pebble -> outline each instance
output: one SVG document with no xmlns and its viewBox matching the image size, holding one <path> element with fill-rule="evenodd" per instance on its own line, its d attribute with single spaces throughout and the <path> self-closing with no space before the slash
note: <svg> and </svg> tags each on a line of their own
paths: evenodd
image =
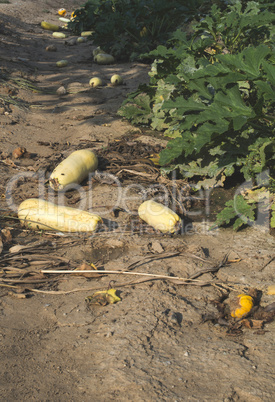
<svg viewBox="0 0 275 402">
<path fill-rule="evenodd" d="M 55 45 L 50 45 L 46 47 L 46 51 L 50 51 L 54 52 L 58 50 L 57 49 Z"/>
<path fill-rule="evenodd" d="M 61 96 L 66 94 L 67 92 L 65 87 L 63 86 L 62 86 L 58 88 L 56 92 L 57 94 L 57 95 Z"/>
</svg>

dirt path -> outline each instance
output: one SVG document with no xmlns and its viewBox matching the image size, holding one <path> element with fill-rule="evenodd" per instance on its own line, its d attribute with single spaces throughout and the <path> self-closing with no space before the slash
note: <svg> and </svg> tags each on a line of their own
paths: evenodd
<svg viewBox="0 0 275 402">
<path fill-rule="evenodd" d="M 274 296 L 267 294 L 267 288 L 274 283 L 274 237 L 261 227 L 248 229 L 239 233 L 223 229 L 208 232 L 203 222 L 208 214 L 203 210 L 189 233 L 174 236 L 160 235 L 147 229 L 142 232 L 126 225 L 142 199 L 142 193 L 149 185 L 142 176 L 131 176 L 127 180 L 119 173 L 119 184 L 100 179 L 93 181 L 92 188 L 87 184 L 83 187 L 85 194 L 92 192 L 92 208 L 108 222 L 107 230 L 91 236 L 64 236 L 23 230 L 15 220 L 1 220 L 3 249 L 0 260 L 1 271 L 0 304 L 1 323 L 0 328 L 0 399 L 4 401 L 199 401 L 272 401 L 274 393 L 274 324 L 258 312 L 247 324 L 255 327 L 248 328 L 221 314 L 221 295 L 226 294 L 225 302 L 252 288 L 257 290 L 262 309 L 274 302 Z M 74 150 L 86 147 L 94 149 L 100 156 L 100 167 L 103 172 L 109 159 L 128 158 L 142 158 L 154 150 L 157 141 L 119 119 L 115 112 L 127 94 L 148 79 L 148 66 L 138 63 L 115 64 L 110 66 L 99 66 L 93 63 L 92 50 L 96 47 L 90 42 L 69 46 L 65 40 L 53 39 L 51 33 L 39 27 L 42 20 L 54 23 L 58 21 L 56 2 L 43 0 L 35 1 L 12 1 L 8 4 L 0 4 L 0 55 L 1 71 L 8 75 L 7 82 L 1 82 L 0 94 L 16 100 L 17 106 L 7 102 L 0 105 L 1 177 L 1 210 L 9 211 L 5 194 L 8 185 L 15 204 L 31 196 L 50 196 L 40 181 L 58 162 Z M 104 269 L 166 275 L 169 279 L 140 282 L 143 276 L 106 275 L 99 278 L 89 278 L 65 275 L 59 277 L 39 274 L 41 268 L 75 269 L 84 262 Z M 111 281 L 121 299 L 119 303 L 87 308 L 85 298 L 97 290 L 107 289 Z M 14 84 L 17 78 L 31 79 L 39 87 L 48 90 L 38 94 Z M 108 85 L 112 73 L 122 74 L 125 84 L 116 88 Z M 103 77 L 104 87 L 90 90 L 88 83 L 95 74 Z M 81 194 L 66 195 L 65 203 L 76 207 L 81 201 Z M 198 283 L 180 284 L 174 277 L 186 278 L 197 274 Z M 119 142 L 127 133 L 127 138 L 119 148 L 112 147 L 112 154 L 104 152 L 109 143 Z M 16 147 L 26 147 L 26 156 L 18 159 L 11 157 Z M 207 273 L 201 273 L 202 269 L 217 267 L 226 254 L 231 262 Z M 18 277 L 18 268 L 33 270 L 32 276 Z M 77 2 L 65 0 L 60 6 L 72 11 Z M 55 62 L 64 59 L 69 61 L 67 68 L 57 69 Z M 16 245 L 32 247 L 16 253 L 9 250 Z M 62 85 L 68 93 L 61 97 L 55 92 Z M 57 52 L 49 52 L 44 49 L 54 43 Z M 15 280 L 32 279 L 19 287 Z M 113 210 L 114 206 L 118 208 L 118 215 Z"/>
</svg>

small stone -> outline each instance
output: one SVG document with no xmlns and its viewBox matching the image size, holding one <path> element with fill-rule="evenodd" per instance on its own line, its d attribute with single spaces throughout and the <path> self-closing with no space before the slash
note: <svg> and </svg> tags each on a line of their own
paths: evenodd
<svg viewBox="0 0 275 402">
<path fill-rule="evenodd" d="M 151 246 L 151 251 L 155 253 L 162 253 L 164 251 L 163 247 L 159 241 L 152 241 Z"/>
<path fill-rule="evenodd" d="M 65 45 L 72 46 L 76 45 L 77 41 L 77 38 L 74 37 L 74 38 L 69 39 L 65 41 Z"/>
<path fill-rule="evenodd" d="M 170 317 L 170 321 L 172 324 L 179 325 L 180 323 L 180 318 L 178 313 L 174 312 L 173 312 Z"/>
<path fill-rule="evenodd" d="M 66 94 L 67 92 L 65 87 L 63 86 L 62 86 L 58 88 L 56 92 L 58 94 L 56 95 L 62 96 Z"/>
<path fill-rule="evenodd" d="M 55 45 L 50 45 L 46 47 L 46 51 L 50 51 L 53 52 L 57 51 L 57 49 Z"/>
</svg>

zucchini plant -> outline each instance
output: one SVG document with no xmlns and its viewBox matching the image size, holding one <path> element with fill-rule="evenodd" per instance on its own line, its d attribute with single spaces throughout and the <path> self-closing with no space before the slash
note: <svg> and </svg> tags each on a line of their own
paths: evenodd
<svg viewBox="0 0 275 402">
<path fill-rule="evenodd" d="M 196 181 L 196 188 L 207 188 L 225 184 L 225 180 L 237 171 L 241 173 L 245 180 L 251 180 L 254 187 L 257 174 L 268 170 L 270 178 L 274 175 L 275 146 L 274 131 L 275 75 L 272 42 L 274 14 L 269 6 L 249 1 L 244 8 L 239 1 L 222 11 L 213 6 L 210 15 L 193 26 L 194 32 L 191 38 L 181 30 L 176 31 L 167 46 L 159 46 L 147 55 L 154 60 L 151 67 L 149 85 L 141 85 L 135 93 L 130 94 L 119 110 L 119 114 L 135 124 L 144 125 L 160 131 L 171 139 L 160 155 L 160 163 L 163 172 L 168 174 L 176 169 L 186 179 Z M 246 219 L 238 219 L 236 203 L 227 205 L 222 215 L 217 217 L 217 224 L 227 223 L 235 220 L 235 230 L 255 219 L 256 203 L 248 200 L 244 195 L 240 194 L 237 199 L 239 205 L 244 205 Z M 272 208 L 271 226 L 274 221 Z"/>
</svg>

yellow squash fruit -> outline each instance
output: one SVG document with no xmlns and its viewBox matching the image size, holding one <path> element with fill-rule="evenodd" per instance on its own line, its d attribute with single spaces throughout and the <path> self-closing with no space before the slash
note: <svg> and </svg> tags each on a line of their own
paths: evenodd
<svg viewBox="0 0 275 402">
<path fill-rule="evenodd" d="M 59 17 L 59 19 L 62 23 L 63 22 L 67 24 L 69 21 L 70 23 L 70 19 L 62 17 Z"/>
<path fill-rule="evenodd" d="M 235 318 L 241 318 L 247 314 L 249 313 L 253 306 L 253 299 L 251 296 L 243 294 L 239 294 L 241 295 L 238 295 L 238 301 L 239 307 L 235 309 L 235 310 L 231 312 L 231 316 Z"/>
<path fill-rule="evenodd" d="M 19 205 L 18 212 L 18 217 L 22 225 L 30 229 L 55 230 L 65 232 L 92 232 L 96 230 L 98 223 L 102 221 L 100 216 L 78 209 L 56 205 L 50 202 L 41 199 L 31 198 L 24 201 Z"/>
<path fill-rule="evenodd" d="M 60 8 L 58 11 L 58 15 L 62 16 L 60 17 L 65 17 L 67 13 L 65 8 Z"/>
<path fill-rule="evenodd" d="M 138 211 L 139 217 L 143 220 L 149 225 L 162 232 L 163 233 L 175 233 L 177 225 L 180 221 L 180 217 L 173 211 L 169 208 L 163 205 L 152 200 L 149 200 L 144 202 L 139 206 Z"/>
<path fill-rule="evenodd" d="M 64 39 L 68 36 L 64 33 L 62 32 L 53 32 L 52 36 L 55 38 L 60 39 Z"/>
<path fill-rule="evenodd" d="M 95 87 L 102 86 L 102 82 L 101 78 L 97 77 L 93 77 L 95 78 L 90 79 L 89 84 L 91 87 Z"/>
<path fill-rule="evenodd" d="M 84 31 L 81 33 L 81 37 L 88 37 L 93 35 L 94 31 Z"/>
<path fill-rule="evenodd" d="M 89 174 L 97 169 L 98 163 L 98 159 L 94 152 L 90 150 L 84 149 L 82 150 L 75 151 L 71 154 L 56 167 L 51 174 L 49 180 L 50 186 L 55 190 L 63 190 L 67 186 L 73 184 L 78 184 L 82 182 Z"/>
<path fill-rule="evenodd" d="M 102 53 L 106 53 L 99 47 L 101 46 L 97 47 L 98 48 L 94 49 L 92 53 L 93 53 L 93 57 L 94 57 L 99 54 Z"/>
<path fill-rule="evenodd" d="M 66 60 L 61 60 L 56 62 L 56 66 L 60 68 L 65 67 L 68 65 L 68 61 Z"/>
<path fill-rule="evenodd" d="M 77 43 L 85 43 L 87 40 L 87 38 L 85 37 L 78 37 L 77 39 Z"/>
<path fill-rule="evenodd" d="M 97 305 L 104 306 L 109 304 L 113 304 L 118 302 L 122 299 L 116 295 L 116 289 L 111 288 L 105 291 L 100 291 L 96 292 L 92 295 L 85 298 L 85 300 L 89 308 L 92 305 Z"/>
<path fill-rule="evenodd" d="M 45 21 L 42 21 L 41 23 L 41 27 L 44 29 L 52 31 L 54 31 L 54 32 L 59 30 L 59 26 L 49 23 Z"/>
<path fill-rule="evenodd" d="M 123 80 L 121 76 L 117 74 L 114 74 L 111 78 L 110 80 L 112 85 L 117 86 L 117 85 L 121 85 L 123 82 Z"/>
<path fill-rule="evenodd" d="M 99 64 L 101 65 L 108 64 L 113 64 L 115 60 L 113 56 L 109 54 L 103 53 L 99 53 L 94 57 L 94 61 Z"/>
</svg>

